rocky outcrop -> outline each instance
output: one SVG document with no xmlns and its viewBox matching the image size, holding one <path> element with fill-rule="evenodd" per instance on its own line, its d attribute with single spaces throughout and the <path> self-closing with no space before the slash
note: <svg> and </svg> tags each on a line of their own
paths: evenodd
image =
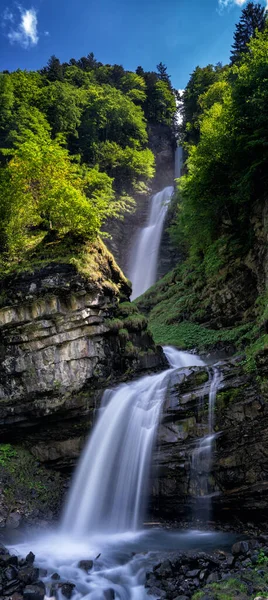
<svg viewBox="0 0 268 600">
<path fill-rule="evenodd" d="M 242 520 L 249 518 L 256 520 L 266 518 L 268 513 L 268 443 L 267 374 L 268 366 L 264 359 L 257 383 L 254 376 L 246 374 L 237 360 L 227 360 L 218 364 L 223 376 L 217 395 L 215 410 L 215 430 L 217 434 L 215 442 L 214 457 L 211 473 L 206 472 L 206 463 L 197 475 L 191 467 L 193 452 L 202 437 L 208 433 L 208 396 L 210 387 L 207 369 L 195 368 L 179 370 L 174 375 L 174 380 L 169 392 L 158 437 L 158 446 L 154 463 L 154 473 L 152 485 L 152 505 L 154 514 L 175 520 L 183 516 L 196 517 L 197 513 L 202 516 L 202 499 L 199 498 L 200 490 L 196 484 L 196 476 L 201 480 L 209 475 L 209 490 L 215 517 L 231 520 L 236 517 Z"/>
<path fill-rule="evenodd" d="M 146 320 L 126 302 L 121 305 L 119 301 L 128 299 L 130 289 L 124 277 L 103 245 L 91 249 L 90 261 L 95 255 L 94 276 L 80 272 L 75 265 L 66 263 L 54 263 L 13 276 L 1 281 L 0 329 L 1 333 L 0 356 L 0 429 L 2 442 L 24 443 L 39 461 L 62 468 L 70 468 L 77 458 L 92 421 L 95 407 L 105 388 L 141 372 L 145 369 L 160 369 L 165 363 L 161 350 L 156 348 L 148 331 Z M 97 265 L 101 272 L 96 280 Z"/>
</svg>

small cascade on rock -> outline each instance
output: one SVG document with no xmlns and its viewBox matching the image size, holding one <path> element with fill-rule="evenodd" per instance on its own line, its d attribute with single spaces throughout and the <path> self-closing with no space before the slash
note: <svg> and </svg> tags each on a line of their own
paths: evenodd
<svg viewBox="0 0 268 600">
<path fill-rule="evenodd" d="M 184 366 L 203 365 L 204 363 L 195 355 L 178 351 L 171 347 L 165 347 L 164 351 L 171 368 L 159 374 L 143 377 L 136 381 L 121 385 L 113 391 L 105 392 L 99 417 L 82 456 L 74 479 L 62 522 L 62 530 L 78 537 L 90 533 L 135 531 L 141 526 L 145 507 L 147 482 L 151 461 L 152 452 L 163 403 L 165 399 L 168 382 L 173 370 Z"/>
<path fill-rule="evenodd" d="M 221 372 L 217 367 L 213 367 L 212 370 L 208 368 L 209 381 L 205 384 L 203 397 L 201 396 L 200 410 L 204 411 L 204 398 L 209 387 L 208 398 L 208 419 L 207 434 L 201 438 L 192 455 L 191 474 L 191 486 L 194 490 L 196 499 L 196 508 L 195 513 L 197 517 L 201 516 L 205 520 L 209 520 L 211 513 L 211 508 L 213 491 L 210 479 L 213 457 L 213 447 L 215 438 L 217 434 L 214 431 L 214 413 L 216 397 L 222 378 Z"/>
<path fill-rule="evenodd" d="M 153 196 L 151 200 L 150 212 L 146 226 L 139 231 L 130 259 L 129 269 L 127 274 L 132 283 L 132 300 L 144 293 L 148 289 L 156 282 L 157 262 L 164 223 L 169 203 L 174 191 L 174 187 L 170 186 L 164 189 Z"/>
</svg>

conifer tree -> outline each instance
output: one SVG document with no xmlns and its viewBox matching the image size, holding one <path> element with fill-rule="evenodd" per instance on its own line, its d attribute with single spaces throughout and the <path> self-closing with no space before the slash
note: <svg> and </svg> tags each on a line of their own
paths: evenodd
<svg viewBox="0 0 268 600">
<path fill-rule="evenodd" d="M 238 62 L 242 54 L 248 51 L 248 44 L 251 38 L 255 36 L 256 30 L 260 31 L 264 30 L 266 21 L 265 8 L 259 4 L 254 4 L 253 2 L 249 2 L 246 7 L 242 10 L 242 14 L 239 23 L 236 25 L 236 29 L 234 35 L 234 42 L 232 46 L 231 55 L 230 59 L 232 64 Z"/>
</svg>

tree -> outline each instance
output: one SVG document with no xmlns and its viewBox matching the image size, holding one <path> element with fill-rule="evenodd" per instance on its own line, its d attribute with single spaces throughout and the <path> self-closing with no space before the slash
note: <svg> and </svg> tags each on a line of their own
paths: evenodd
<svg viewBox="0 0 268 600">
<path fill-rule="evenodd" d="M 256 31 L 264 31 L 266 21 L 265 8 L 260 4 L 256 4 L 250 1 L 242 11 L 241 17 L 239 22 L 236 26 L 230 59 L 232 65 L 241 59 L 241 55 L 249 51 L 248 44 L 250 39 L 256 35 Z"/>
<path fill-rule="evenodd" d="M 161 61 L 157 66 L 157 73 L 159 80 L 163 81 L 172 89 L 170 76 L 167 73 L 167 67 Z"/>
<path fill-rule="evenodd" d="M 54 136 L 59 133 L 65 134 L 66 136 L 73 135 L 77 136 L 77 131 L 81 121 L 82 110 L 85 103 L 85 93 L 82 89 L 78 89 L 66 82 L 56 81 L 46 86 L 43 91 L 39 101 L 38 106 L 46 116 L 49 123 L 52 129 L 52 135 Z M 76 67 L 68 67 L 71 69 Z"/>
<path fill-rule="evenodd" d="M 218 65 L 215 67 L 211 64 L 210 64 L 203 68 L 197 66 L 191 75 L 184 92 L 183 97 L 183 111 L 182 136 L 187 143 L 194 144 L 198 143 L 200 134 L 200 128 L 199 119 L 202 113 L 202 109 L 200 103 L 200 98 L 209 88 L 212 84 L 221 78 L 223 69 L 221 70 Z"/>
<path fill-rule="evenodd" d="M 61 144 L 60 139 L 51 139 L 49 127 L 41 113 L 36 109 L 31 112 L 32 128 L 26 129 L 24 125 L 17 134 L 13 149 L 8 151 L 10 159 L 6 166 L 0 169 L 0 243 L 2 248 L 15 258 L 36 245 L 52 230 L 59 238 L 68 234 L 81 237 L 85 240 L 95 238 L 100 231 L 101 226 L 108 216 L 117 216 L 132 205 L 127 199 L 116 201 L 111 178 L 105 173 L 99 172 L 97 168 L 89 169 L 71 160 L 67 150 Z"/>
<path fill-rule="evenodd" d="M 64 78 L 63 69 L 59 59 L 54 55 L 52 55 L 49 60 L 46 67 L 45 67 L 39 72 L 43 75 L 46 75 L 47 79 L 51 81 L 63 81 Z"/>
</svg>

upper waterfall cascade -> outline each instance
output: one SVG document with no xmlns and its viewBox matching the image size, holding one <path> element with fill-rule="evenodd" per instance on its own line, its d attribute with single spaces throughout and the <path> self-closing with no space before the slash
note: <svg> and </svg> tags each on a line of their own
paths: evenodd
<svg viewBox="0 0 268 600">
<path fill-rule="evenodd" d="M 163 228 L 168 206 L 174 191 L 174 187 L 170 186 L 164 189 L 153 196 L 151 200 L 149 216 L 146 226 L 139 231 L 131 253 L 128 276 L 132 283 L 132 300 L 138 297 L 142 294 L 154 284 L 156 280 L 157 270 L 157 263 Z"/>
</svg>

